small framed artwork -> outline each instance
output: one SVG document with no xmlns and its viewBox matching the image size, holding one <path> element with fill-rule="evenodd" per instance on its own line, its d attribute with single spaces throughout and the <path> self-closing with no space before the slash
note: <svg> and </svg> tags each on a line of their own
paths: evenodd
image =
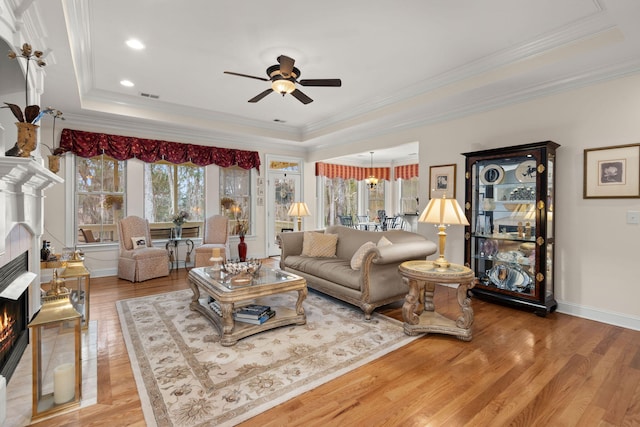
<svg viewBox="0 0 640 427">
<path fill-rule="evenodd" d="M 430 198 L 446 196 L 448 198 L 456 198 L 456 184 L 455 180 L 456 176 L 456 164 L 447 165 L 431 166 L 430 171 L 429 187 L 430 191 L 429 194 Z"/>
<path fill-rule="evenodd" d="M 257 200 L 257 206 L 264 206 L 264 198 L 262 197 L 257 197 L 256 202 Z"/>
<path fill-rule="evenodd" d="M 262 197 L 264 196 L 264 188 L 263 186 L 259 186 L 257 189 L 257 196 Z"/>
<path fill-rule="evenodd" d="M 259 187 L 263 187 L 264 185 L 264 178 L 257 178 L 257 186 Z"/>
<path fill-rule="evenodd" d="M 614 146 L 589 149 L 584 149 L 584 167 L 583 198 L 640 198 L 640 144 Z"/>
</svg>

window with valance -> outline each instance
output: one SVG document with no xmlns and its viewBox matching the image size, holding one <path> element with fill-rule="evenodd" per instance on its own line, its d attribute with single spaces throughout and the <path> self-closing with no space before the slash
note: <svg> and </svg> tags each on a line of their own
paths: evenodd
<svg viewBox="0 0 640 427">
<path fill-rule="evenodd" d="M 158 140 L 107 134 L 67 129 L 63 129 L 60 141 L 60 147 L 65 152 L 71 152 L 81 157 L 90 158 L 103 154 L 118 160 L 125 160 L 136 158 L 147 163 L 153 163 L 163 160 L 176 164 L 180 164 L 190 162 L 199 166 L 205 166 L 213 164 L 223 167 L 239 166 L 244 169 L 256 168 L 259 172 L 260 162 L 259 152 L 254 151 L 240 150 Z"/>
</svg>

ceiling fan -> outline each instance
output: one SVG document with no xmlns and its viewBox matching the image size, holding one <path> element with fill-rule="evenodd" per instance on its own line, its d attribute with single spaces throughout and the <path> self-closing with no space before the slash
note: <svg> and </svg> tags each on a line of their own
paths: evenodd
<svg viewBox="0 0 640 427">
<path fill-rule="evenodd" d="M 302 86 L 310 86 L 341 87 L 341 79 L 315 79 L 297 80 L 301 74 L 299 69 L 294 67 L 295 59 L 282 55 L 277 57 L 278 64 L 270 66 L 265 70 L 269 78 L 260 77 L 227 71 L 223 73 L 244 77 L 256 79 L 264 81 L 271 81 L 271 87 L 247 101 L 255 104 L 272 92 L 276 92 L 284 95 L 289 93 L 304 104 L 310 104 L 313 100 L 296 88 L 296 82 Z"/>
</svg>

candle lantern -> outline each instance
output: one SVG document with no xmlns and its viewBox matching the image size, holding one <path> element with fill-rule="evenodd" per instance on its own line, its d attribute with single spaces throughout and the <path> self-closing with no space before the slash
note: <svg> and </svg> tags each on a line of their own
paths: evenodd
<svg viewBox="0 0 640 427">
<path fill-rule="evenodd" d="M 67 261 L 65 269 L 60 273 L 59 277 L 65 280 L 65 286 L 69 288 L 71 292 L 69 298 L 72 305 L 82 316 L 81 324 L 83 329 L 86 329 L 89 323 L 90 309 L 90 273 L 85 267 L 82 259 L 76 250 L 71 260 Z"/>
<path fill-rule="evenodd" d="M 81 314 L 76 311 L 69 300 L 69 293 L 65 292 L 44 297 L 44 304 L 28 326 L 31 331 L 32 361 L 32 420 L 36 420 L 80 405 L 82 374 L 80 355 L 81 355 Z"/>
</svg>

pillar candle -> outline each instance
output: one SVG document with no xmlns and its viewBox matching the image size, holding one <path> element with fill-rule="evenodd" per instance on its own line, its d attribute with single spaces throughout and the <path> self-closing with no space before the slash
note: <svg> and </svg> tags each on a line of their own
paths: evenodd
<svg viewBox="0 0 640 427">
<path fill-rule="evenodd" d="M 220 248 L 213 248 L 212 251 L 212 257 L 215 258 L 219 258 L 220 256 Z"/>
<path fill-rule="evenodd" d="M 57 366 L 54 370 L 54 404 L 60 404 L 68 402 L 74 399 L 75 395 L 75 366 L 71 363 L 67 363 Z"/>
</svg>

